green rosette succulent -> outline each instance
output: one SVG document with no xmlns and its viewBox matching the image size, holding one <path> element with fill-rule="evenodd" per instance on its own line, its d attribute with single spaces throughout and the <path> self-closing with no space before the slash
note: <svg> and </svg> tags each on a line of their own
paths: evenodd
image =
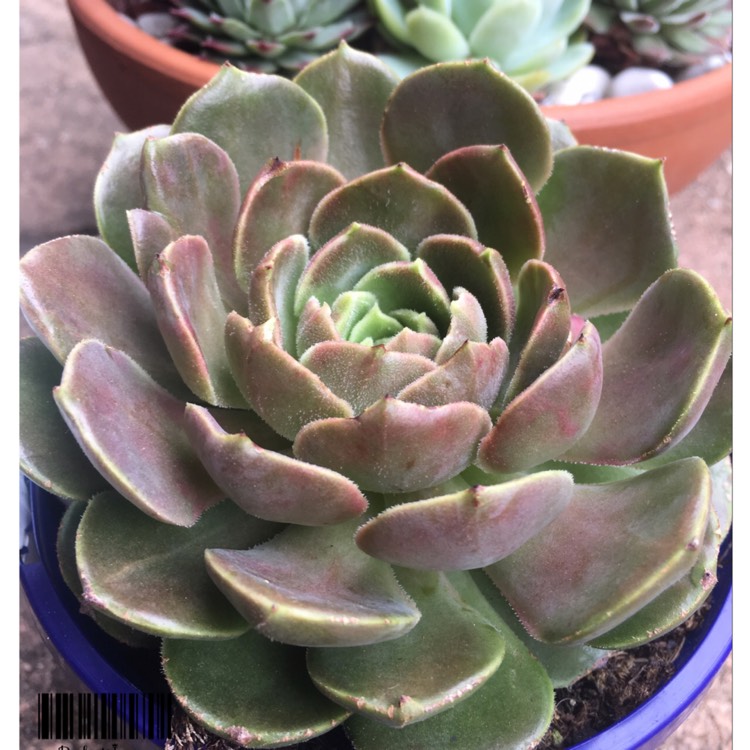
<svg viewBox="0 0 750 750">
<path fill-rule="evenodd" d="M 487 58 L 529 91 L 534 92 L 566 78 L 591 60 L 595 50 L 581 29 L 592 0 L 443 0 L 370 0 L 370 5 L 379 23 L 379 28 L 385 37 L 392 42 L 395 49 L 380 56 L 403 76 L 432 63 Z"/>
<path fill-rule="evenodd" d="M 258 72 L 297 71 L 322 54 L 334 48 L 343 40 L 353 41 L 372 26 L 372 19 L 361 0 L 169 0 L 174 7 L 171 14 L 184 21 L 183 25 L 172 30 L 171 37 L 176 41 L 198 50 L 204 57 L 222 62 L 228 59 L 241 68 Z"/>
<path fill-rule="evenodd" d="M 635 64 L 643 64 L 679 68 L 698 63 L 713 55 L 726 53 L 730 45 L 732 25 L 731 0 L 593 0 L 586 22 L 592 40 L 602 61 L 617 69 Z"/>
<path fill-rule="evenodd" d="M 101 237 L 68 236 L 35 247 L 21 261 L 21 306 L 37 337 L 22 340 L 22 468 L 35 482 L 74 502 L 59 539 L 68 579 L 97 619 L 162 638 L 163 669 L 176 698 L 191 717 L 219 735 L 250 747 L 284 747 L 343 725 L 356 749 L 534 747 L 551 723 L 555 687 L 568 684 L 618 649 L 643 643 L 683 622 L 707 597 L 715 580 L 719 545 L 729 530 L 730 320 L 706 280 L 677 266 L 661 161 L 577 144 L 545 120 L 530 95 L 487 61 L 438 64 L 398 81 L 380 60 L 342 45 L 290 80 L 227 67 L 185 103 L 173 124 L 118 136 L 96 183 L 94 199 Z"/>
</svg>

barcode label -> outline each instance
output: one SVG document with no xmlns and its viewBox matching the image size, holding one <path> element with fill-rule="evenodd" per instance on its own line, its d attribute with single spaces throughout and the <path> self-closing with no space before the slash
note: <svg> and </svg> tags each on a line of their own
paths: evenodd
<svg viewBox="0 0 750 750">
<path fill-rule="evenodd" d="M 167 693 L 39 693 L 37 714 L 38 739 L 60 740 L 87 739 L 111 740 L 124 739 L 161 739 L 167 737 L 171 719 L 171 695 Z"/>
</svg>

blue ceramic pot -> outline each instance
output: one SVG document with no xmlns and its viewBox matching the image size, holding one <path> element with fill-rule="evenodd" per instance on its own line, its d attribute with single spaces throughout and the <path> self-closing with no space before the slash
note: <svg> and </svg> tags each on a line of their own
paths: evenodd
<svg viewBox="0 0 750 750">
<path fill-rule="evenodd" d="M 30 527 L 29 550 L 22 556 L 20 569 L 21 581 L 32 608 L 52 643 L 78 676 L 93 693 L 167 694 L 168 688 L 161 673 L 158 650 L 130 648 L 108 636 L 86 615 L 81 614 L 79 603 L 63 581 L 59 570 L 55 551 L 57 530 L 64 508 L 62 501 L 25 479 L 28 491 Z M 575 746 L 569 750 L 655 750 L 684 721 L 699 701 L 731 650 L 732 638 L 731 536 L 722 549 L 724 562 L 712 598 L 713 603 L 701 625 L 689 634 L 677 661 L 675 675 L 651 698 L 624 719 L 589 740 Z M 306 750 L 332 750 L 351 747 L 340 729 L 303 745 Z M 141 736 L 148 736 L 147 717 L 141 717 L 138 727 Z M 154 739 L 163 746 L 164 738 Z"/>
</svg>

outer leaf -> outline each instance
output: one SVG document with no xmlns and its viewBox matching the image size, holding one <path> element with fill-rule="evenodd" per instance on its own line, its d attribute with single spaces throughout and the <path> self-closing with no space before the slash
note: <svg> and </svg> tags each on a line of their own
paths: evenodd
<svg viewBox="0 0 750 750">
<path fill-rule="evenodd" d="M 175 363 L 184 381 L 198 397 L 213 405 L 228 407 L 247 406 L 232 378 L 222 335 L 226 314 L 217 282 L 211 253 L 205 240 L 199 236 L 184 236 L 168 246 L 156 259 L 146 279 L 146 284 L 151 294 L 159 328 Z"/>
<path fill-rule="evenodd" d="M 351 521 L 333 526 L 309 528 L 290 526 L 271 541 L 244 552 L 221 549 L 206 550 L 206 564 L 213 580 L 234 605 L 260 632 L 273 640 L 304 646 L 354 646 L 397 638 L 412 629 L 421 616 L 414 604 L 399 586 L 389 566 L 366 555 L 353 544 L 352 537 L 357 521 Z"/>
<path fill-rule="evenodd" d="M 638 464 L 638 468 L 649 468 L 691 456 L 698 456 L 711 466 L 729 455 L 732 449 L 733 423 L 733 411 L 732 407 L 733 397 L 732 359 L 730 359 L 699 420 L 684 439 L 658 456 Z"/>
<path fill-rule="evenodd" d="M 611 653 L 587 645 L 563 646 L 543 643 L 529 636 L 510 607 L 497 588 L 483 571 L 472 571 L 472 578 L 488 602 L 521 642 L 541 664 L 555 688 L 567 687 L 596 668 L 603 667 Z"/>
<path fill-rule="evenodd" d="M 523 89 L 497 70 L 488 60 L 450 63 L 420 70 L 401 81 L 394 91 L 385 112 L 381 137 L 387 164 L 406 162 L 418 171 L 425 172 L 442 156 L 465 146 L 505 144 L 536 193 L 546 181 L 552 169 L 552 151 L 549 133 L 544 118 L 532 99 Z M 435 111 L 442 113 L 436 121 L 433 115 Z"/>
<path fill-rule="evenodd" d="M 595 463 L 629 464 L 656 455 L 683 438 L 697 422 L 725 368 L 731 349 L 731 322 L 711 287 L 694 271 L 676 269 L 664 275 L 649 288 L 624 324 L 603 347 L 604 380 L 601 400 L 592 425 L 583 438 L 566 454 L 565 459 Z"/>
<path fill-rule="evenodd" d="M 186 133 L 148 142 L 144 148 L 143 182 L 148 209 L 163 214 L 179 235 L 202 235 L 212 252 L 221 293 L 228 307 L 244 312 L 246 302 L 234 275 L 232 252 L 232 238 L 240 203 L 239 181 L 236 169 L 225 151 L 204 136 L 193 133 Z"/>
<path fill-rule="evenodd" d="M 295 441 L 294 452 L 297 457 L 337 471 L 354 480 L 361 488 L 378 492 L 406 492 L 436 485 L 453 477 L 472 463 L 478 442 L 490 428 L 490 418 L 478 405 L 463 402 L 437 407 L 426 407 L 386 397 L 353 419 L 322 419 L 309 424 L 300 431 Z"/>
<path fill-rule="evenodd" d="M 385 105 L 398 79 L 388 67 L 375 57 L 350 48 L 345 42 L 341 42 L 338 49 L 307 65 L 293 80 L 320 104 L 325 115 L 330 137 L 329 163 L 344 174 L 349 180 L 384 166 L 380 146 L 379 131 Z"/>
<path fill-rule="evenodd" d="M 596 330 L 591 324 L 586 324 L 578 339 L 563 357 L 509 404 L 501 413 L 493 428 L 480 445 L 477 464 L 487 471 L 510 472 L 527 470 L 550 459 L 556 458 L 574 444 L 590 427 L 600 400 L 602 385 L 601 347 Z"/>
<path fill-rule="evenodd" d="M 360 528 L 355 537 L 358 546 L 369 554 L 397 565 L 418 569 L 437 570 L 466 570 L 486 566 L 510 554 L 541 530 L 566 506 L 573 493 L 572 477 L 564 471 L 540 473 L 489 487 L 475 486 L 467 490 L 415 502 L 408 502 L 390 507 Z"/>
<path fill-rule="evenodd" d="M 54 392 L 55 400 L 69 426 L 89 459 L 111 485 L 147 514 L 161 521 L 182 526 L 191 526 L 205 510 L 220 500 L 222 495 L 198 461 L 181 427 L 184 404 L 162 389 L 126 354 L 94 340 L 87 340 L 75 347 L 66 364 L 61 384 Z"/>
<path fill-rule="evenodd" d="M 104 240 L 132 269 L 136 271 L 136 260 L 126 213 L 130 209 L 145 207 L 145 200 L 140 179 L 142 147 L 148 138 L 160 138 L 169 134 L 169 125 L 158 125 L 131 133 L 117 133 L 111 149 L 97 177 L 94 189 L 94 206 L 98 230 Z"/>
<path fill-rule="evenodd" d="M 147 290 L 138 278 L 110 248 L 97 238 L 81 236 L 70 236 L 51 241 L 29 251 L 21 260 L 21 307 L 30 325 L 60 363 L 64 363 L 74 346 L 83 339 L 96 338 L 135 357 L 160 382 L 171 385 L 178 378 L 158 329 Z"/>
<path fill-rule="evenodd" d="M 311 216 L 316 206 L 325 195 L 345 183 L 344 178 L 335 170 L 327 165 L 308 161 L 282 161 L 274 157 L 256 177 L 250 187 L 242 205 L 233 240 L 234 266 L 236 275 L 242 285 L 246 285 L 252 271 L 271 247 L 281 240 L 293 234 L 307 234 Z"/>
<path fill-rule="evenodd" d="M 471 748 L 475 750 L 495 750 L 499 747 L 518 750 L 535 746 L 547 730 L 553 714 L 554 700 L 552 685 L 544 669 L 488 604 L 467 573 L 454 573 L 447 576 L 467 605 L 481 612 L 506 642 L 504 661 L 482 688 L 453 706 L 450 710 L 406 727 L 396 729 L 355 715 L 346 722 L 346 729 L 358 750 L 379 750 L 385 747 L 397 747 L 401 750 L 424 750 L 428 748 Z"/>
<path fill-rule="evenodd" d="M 459 288 L 467 290 L 477 299 L 487 320 L 487 339 L 499 337 L 506 341 L 510 340 L 515 314 L 515 303 L 511 279 L 506 266 L 498 252 L 466 237 L 443 235 L 434 235 L 423 241 L 418 248 L 417 255 L 426 262 L 447 290 L 454 293 Z"/>
<path fill-rule="evenodd" d="M 310 225 L 310 241 L 317 249 L 354 222 L 366 224 L 382 229 L 412 251 L 425 237 L 440 233 L 458 234 L 476 239 L 476 229 L 472 218 L 464 206 L 441 185 L 425 178 L 405 163 L 365 175 L 330 193 L 315 210 Z"/>
<path fill-rule="evenodd" d="M 546 259 L 565 280 L 574 311 L 587 316 L 618 312 L 630 309 L 649 285 L 663 273 L 676 265 L 676 249 L 668 212 L 668 197 L 662 162 L 627 153 L 586 146 L 575 146 L 556 153 L 554 173 L 538 197 L 547 236 Z M 598 269 L 595 275 L 589 271 L 594 267 Z"/>
<path fill-rule="evenodd" d="M 299 159 L 326 162 L 328 138 L 324 114 L 317 102 L 298 86 L 282 77 L 242 72 L 226 63 L 210 82 L 188 99 L 178 114 L 172 126 L 172 133 L 194 132 L 204 134 L 226 151 L 237 169 L 240 180 L 240 192 L 244 195 L 258 172 L 273 156 L 285 161 Z"/>
<path fill-rule="evenodd" d="M 349 404 L 337 396 L 316 376 L 281 348 L 274 340 L 275 320 L 271 320 L 262 326 L 254 327 L 235 313 L 231 313 L 227 321 L 226 332 L 226 345 L 233 374 L 242 392 L 257 413 L 280 434 L 289 439 L 294 439 L 300 429 L 309 422 L 332 417 L 349 417 L 354 415 Z"/>
<path fill-rule="evenodd" d="M 165 640 L 162 651 L 164 672 L 172 691 L 187 712 L 198 722 L 220 736 L 248 747 L 283 747 L 326 732 L 345 719 L 348 714 L 345 710 L 323 697 L 305 674 L 305 650 L 272 642 L 252 631 L 239 638 L 223 641 Z"/>
<path fill-rule="evenodd" d="M 76 558 L 86 601 L 110 615 L 139 629 L 156 635 L 184 638 L 233 638 L 246 631 L 247 624 L 220 594 L 210 580 L 203 564 L 204 548 L 219 543 L 241 549 L 267 539 L 279 527 L 247 515 L 227 501 L 211 509 L 190 529 L 167 526 L 143 514 L 115 492 L 106 492 L 96 496 L 89 504 L 78 529 Z"/>
<path fill-rule="evenodd" d="M 534 192 L 505 145 L 493 146 L 478 145 L 458 149 L 440 158 L 426 173 L 427 177 L 444 185 L 466 206 L 475 221 L 480 242 L 499 251 L 514 280 L 527 259 L 542 259 L 545 246 L 544 229 Z"/>
<path fill-rule="evenodd" d="M 61 416 L 52 395 L 53 390 L 59 383 L 63 368 L 38 339 L 31 337 L 20 340 L 20 397 L 19 401 L 20 457 L 21 470 L 36 483 L 53 493 L 66 499 L 86 501 L 94 494 L 109 487 L 107 482 L 94 468 L 80 448 Z"/>
<path fill-rule="evenodd" d="M 631 648 L 648 642 L 674 629 L 690 617 L 707 599 L 717 580 L 717 565 L 720 543 L 720 536 L 716 512 L 710 515 L 706 532 L 697 561 L 687 574 L 639 611 L 615 628 L 605 633 L 593 641 L 592 645 L 598 648 Z"/>
<path fill-rule="evenodd" d="M 156 638 L 135 629 L 96 610 L 82 600 L 83 590 L 76 563 L 76 551 L 75 546 L 77 530 L 83 514 L 87 507 L 87 502 L 74 502 L 66 508 L 59 525 L 56 543 L 57 559 L 63 579 L 81 604 L 81 611 L 93 618 L 99 627 L 112 637 L 129 646 L 137 648 L 153 648 L 157 646 Z"/>
<path fill-rule="evenodd" d="M 710 478 L 707 466 L 699 459 L 686 459 L 627 480 L 601 485 L 579 486 L 567 507 L 549 525 L 512 555 L 486 569 L 532 636 L 549 643 L 575 643 L 593 639 L 624 621 L 685 575 L 695 564 L 707 526 L 710 500 Z"/>
<path fill-rule="evenodd" d="M 206 409 L 188 403 L 185 413 L 185 430 L 202 463 L 214 480 L 238 506 L 251 515 L 268 520 L 305 525 L 322 525 L 336 523 L 358 516 L 367 509 L 367 500 L 351 481 L 332 471 L 296 460 L 274 451 L 263 449 L 243 433 L 231 434 L 222 429 Z"/>
<path fill-rule="evenodd" d="M 308 670 L 318 689 L 333 700 L 359 715 L 396 727 L 408 725 L 449 709 L 482 687 L 501 663 L 505 650 L 505 642 L 498 632 L 488 624 L 483 616 L 464 602 L 443 575 L 401 571 L 398 577 L 423 614 L 421 620 L 410 632 L 398 639 L 362 647 L 308 650 L 307 659 Z"/>
</svg>

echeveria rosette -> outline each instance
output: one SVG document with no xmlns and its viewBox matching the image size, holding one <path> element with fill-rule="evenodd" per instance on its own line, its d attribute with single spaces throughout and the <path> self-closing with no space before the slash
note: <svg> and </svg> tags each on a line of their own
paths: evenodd
<svg viewBox="0 0 750 750">
<path fill-rule="evenodd" d="M 487 59 L 529 91 L 535 92 L 569 76 L 592 59 L 595 50 L 581 28 L 592 0 L 434 0 L 368 0 L 378 22 L 378 28 L 393 47 L 381 54 L 382 58 L 403 76 L 432 63 L 474 59 Z"/>
<path fill-rule="evenodd" d="M 269 73 L 281 71 L 294 74 L 319 56 L 335 48 L 343 40 L 353 41 L 370 28 L 372 20 L 362 0 L 170 0 L 171 14 L 182 21 L 170 31 L 169 36 L 174 42 L 211 60 L 222 62 L 229 60 L 242 69 Z"/>
<path fill-rule="evenodd" d="M 708 284 L 696 273 L 676 268 L 661 163 L 629 154 L 575 145 L 553 151 L 549 128 L 530 96 L 487 62 L 447 63 L 418 71 L 398 83 L 381 61 L 343 46 L 305 69 L 295 80 L 241 72 L 229 66 L 185 104 L 173 126 L 118 136 L 94 192 L 101 237 L 65 237 L 35 248 L 22 261 L 22 306 L 38 338 L 22 341 L 22 461 L 29 476 L 58 494 L 88 504 L 69 518 L 63 559 L 75 561 L 85 604 L 150 635 L 162 636 L 166 677 L 189 714 L 216 732 L 251 747 L 284 746 L 344 724 L 357 748 L 445 747 L 449 737 L 465 748 L 532 745 L 545 733 L 553 709 L 553 691 L 602 661 L 607 649 L 639 644 L 677 625 L 708 596 L 731 513 L 725 490 L 731 392 L 729 319 Z"/>
</svg>

